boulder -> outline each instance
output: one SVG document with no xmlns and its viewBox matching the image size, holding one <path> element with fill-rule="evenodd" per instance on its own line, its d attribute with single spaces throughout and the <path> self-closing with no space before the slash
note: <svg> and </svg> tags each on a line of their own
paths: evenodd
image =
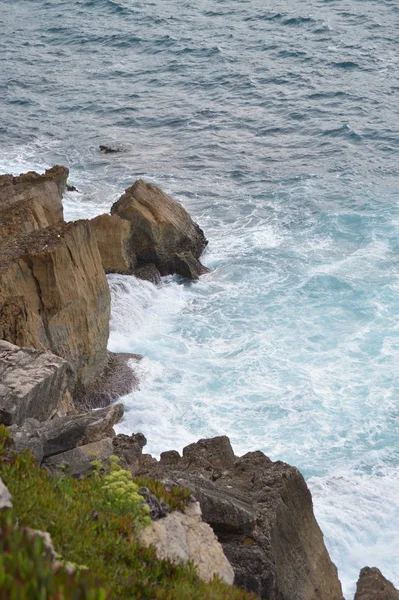
<svg viewBox="0 0 399 600">
<path fill-rule="evenodd" d="M 148 546 L 153 545 L 156 549 L 157 557 L 161 559 L 168 559 L 174 562 L 181 563 L 192 561 L 200 578 L 206 581 L 211 581 L 215 575 L 228 584 L 232 584 L 234 580 L 234 572 L 223 552 L 222 548 L 210 526 L 202 521 L 200 505 L 196 502 L 192 502 L 186 508 L 185 513 L 173 512 L 161 519 L 153 522 L 139 534 L 140 541 Z"/>
<path fill-rule="evenodd" d="M 359 579 L 357 583 L 357 588 L 354 600 L 399 600 L 399 590 L 396 589 L 391 582 L 384 577 L 378 568 L 373 568 L 365 567 L 360 572 Z"/>
<path fill-rule="evenodd" d="M 77 476 L 86 475 L 91 472 L 92 468 L 91 464 L 93 460 L 107 461 L 113 453 L 113 446 L 111 438 L 105 438 L 95 442 L 77 447 L 71 450 L 44 459 L 42 465 L 51 470 L 59 470 L 61 469 L 71 476 Z"/>
<path fill-rule="evenodd" d="M 148 460 L 145 455 L 138 459 L 134 474 L 148 476 L 163 480 L 168 479 L 192 490 L 194 496 L 200 503 L 204 520 L 212 526 L 235 573 L 235 584 L 268 600 L 342 600 L 342 593 L 335 566 L 331 561 L 324 543 L 323 536 L 314 517 L 311 495 L 301 474 L 297 469 L 279 461 L 273 462 L 261 452 L 251 452 L 240 458 L 235 457 L 228 438 L 222 436 L 209 440 L 202 440 L 185 448 L 181 457 L 175 452 L 162 453 L 160 461 Z"/>
<path fill-rule="evenodd" d="M 69 171 L 66 167 L 54 166 L 41 175 L 35 172 L 29 172 L 16 177 L 9 175 L 0 175 L 0 218 L 1 242 L 6 242 L 19 236 L 57 223 L 63 219 L 62 195 L 65 189 Z"/>
<path fill-rule="evenodd" d="M 149 281 L 155 285 L 159 285 L 161 282 L 161 276 L 158 269 L 155 265 L 150 263 L 146 265 L 136 267 L 133 272 L 134 276 L 142 280 Z"/>
<path fill-rule="evenodd" d="M 136 257 L 132 247 L 131 222 L 121 218 L 117 215 L 102 214 L 90 220 L 102 260 L 103 267 L 106 273 L 110 273 L 131 274 L 136 264 Z"/>
<path fill-rule="evenodd" d="M 74 223 L 61 223 L 26 235 L 0 248 L 0 337 L 15 345 L 35 348 L 49 351 L 67 360 L 71 365 L 79 386 L 85 386 L 96 379 L 105 367 L 108 359 L 107 350 L 110 310 L 110 293 L 97 245 L 89 221 L 78 221 Z"/>
<path fill-rule="evenodd" d="M 53 354 L 29 348 L 20 348 L 0 339 L 0 422 L 8 426 L 14 424 L 21 425 L 26 418 L 32 418 L 42 421 L 50 419 L 62 410 L 74 386 L 74 381 L 71 368 L 68 362 Z"/>
<path fill-rule="evenodd" d="M 6 508 L 12 508 L 12 498 L 10 493 L 8 489 L 0 477 L 0 510 Z"/>
<path fill-rule="evenodd" d="M 111 207 L 111 214 L 116 215 L 131 222 L 132 226 L 132 245 L 139 263 L 154 263 L 162 275 L 178 273 L 184 276 L 190 276 L 187 261 L 198 259 L 206 246 L 207 242 L 203 232 L 191 218 L 183 207 L 153 184 L 138 180 L 134 185 L 127 189 L 122 197 Z M 181 256 L 182 252 L 184 256 L 183 265 Z"/>
<path fill-rule="evenodd" d="M 28 419 L 20 426 L 13 425 L 9 429 L 16 451 L 20 452 L 25 449 L 30 449 L 40 463 L 46 458 L 61 454 L 78 447 L 97 442 L 105 438 L 110 438 L 114 436 L 113 426 L 122 418 L 124 410 L 123 405 L 117 404 L 110 407 L 93 411 L 88 413 L 56 418 L 50 421 L 41 423 L 33 419 Z"/>
</svg>

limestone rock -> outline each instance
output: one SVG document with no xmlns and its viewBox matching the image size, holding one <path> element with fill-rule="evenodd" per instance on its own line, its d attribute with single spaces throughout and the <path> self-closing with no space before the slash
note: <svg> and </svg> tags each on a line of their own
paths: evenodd
<svg viewBox="0 0 399 600">
<path fill-rule="evenodd" d="M 71 369 L 67 361 L 53 354 L 29 348 L 22 349 L 3 340 L 0 340 L 0 422 L 6 425 L 21 424 L 27 418 L 33 418 L 43 421 L 50 419 L 61 410 L 70 389 L 74 388 L 74 381 Z"/>
<path fill-rule="evenodd" d="M 3 243 L 16 238 L 23 234 L 38 230 L 63 220 L 62 194 L 65 188 L 68 175 L 68 168 L 56 166 L 47 170 L 42 176 L 34 172 L 29 172 L 16 177 L 9 175 L 0 175 L 0 221 L 1 239 Z"/>
<path fill-rule="evenodd" d="M 106 461 L 113 453 L 113 446 L 111 438 L 106 438 L 73 449 L 50 457 L 45 459 L 42 464 L 52 470 L 63 469 L 69 476 L 75 476 L 86 475 L 92 470 L 91 463 L 95 460 Z"/>
<path fill-rule="evenodd" d="M 373 568 L 365 567 L 360 571 L 360 575 L 357 584 L 357 589 L 354 600 L 399 600 L 399 590 L 396 589 L 391 582 L 384 577 L 378 568 Z"/>
<path fill-rule="evenodd" d="M 193 221 L 181 204 L 177 202 L 163 192 L 155 185 L 138 180 L 135 184 L 126 190 L 124 194 L 112 207 L 110 212 L 130 221 L 132 225 L 132 245 L 139 262 L 155 264 L 162 275 L 177 273 L 187 276 L 188 271 L 187 266 L 182 267 L 182 262 L 178 255 L 184 254 L 187 260 L 191 254 L 194 260 L 199 258 L 207 243 L 206 239 L 201 229 Z"/>
<path fill-rule="evenodd" d="M 75 223 L 62 223 L 24 236 L 0 248 L 0 337 L 16 345 L 46 350 L 64 358 L 70 363 L 77 378 L 78 385 L 85 386 L 96 378 L 107 364 L 107 345 L 109 330 L 110 304 L 110 293 L 97 245 L 89 221 L 79 221 Z"/>
<path fill-rule="evenodd" d="M 210 526 L 203 522 L 201 518 L 201 509 L 196 501 L 187 506 L 185 513 L 173 512 L 162 519 L 155 521 L 141 532 L 140 539 L 146 546 L 155 545 L 158 558 L 171 560 L 178 563 L 192 561 L 196 567 L 199 577 L 205 581 L 211 581 L 215 574 L 228 584 L 232 584 L 234 580 L 234 573 L 217 539 Z"/>
<path fill-rule="evenodd" d="M 209 440 L 202 440 L 185 448 L 181 457 L 176 453 L 163 453 L 159 462 L 149 461 L 142 457 L 135 471 L 135 475 L 146 475 L 160 479 L 170 479 L 183 486 L 190 488 L 201 506 L 204 520 L 212 526 L 235 573 L 235 584 L 268 600 L 342 600 L 342 593 L 335 566 L 331 561 L 323 541 L 323 536 L 314 517 L 311 495 L 301 474 L 297 469 L 279 461 L 273 462 L 261 452 L 251 452 L 240 458 L 235 457 L 227 437 L 223 436 Z"/>
<path fill-rule="evenodd" d="M 10 493 L 8 489 L 0 477 L 0 510 L 6 508 L 12 508 L 12 498 Z"/>
<path fill-rule="evenodd" d="M 75 448 L 96 442 L 106 438 L 110 438 L 114 436 L 113 426 L 122 418 L 124 410 L 123 405 L 117 404 L 110 407 L 93 411 L 89 413 L 56 418 L 50 421 L 41 423 L 33 419 L 27 419 L 20 427 L 13 425 L 9 429 L 16 451 L 20 452 L 26 448 L 30 449 L 40 464 L 43 459 L 66 452 Z"/>
<path fill-rule="evenodd" d="M 131 222 L 121 218 L 117 215 L 102 214 L 91 220 L 93 230 L 97 243 L 101 257 L 103 266 L 106 273 L 110 273 L 131 274 L 136 263 L 136 257 L 132 247 Z"/>
</svg>

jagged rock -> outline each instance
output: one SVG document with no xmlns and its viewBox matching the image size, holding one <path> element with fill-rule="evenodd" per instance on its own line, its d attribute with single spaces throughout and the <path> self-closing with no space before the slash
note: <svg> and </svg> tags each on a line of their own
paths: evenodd
<svg viewBox="0 0 399 600">
<path fill-rule="evenodd" d="M 185 513 L 173 512 L 162 519 L 154 522 L 140 533 L 140 540 L 147 546 L 151 545 L 155 546 L 158 558 L 171 560 L 178 563 L 192 561 L 196 568 L 199 577 L 205 581 L 211 581 L 215 575 L 227 583 L 232 584 L 234 580 L 234 572 L 210 526 L 203 522 L 201 518 L 201 510 L 198 502 L 193 502 L 186 507 Z"/>
<path fill-rule="evenodd" d="M 104 461 L 108 460 L 113 453 L 113 446 L 111 438 L 106 438 L 95 442 L 81 446 L 60 454 L 55 455 L 45 459 L 42 464 L 51 470 L 56 470 L 61 469 L 71 476 L 87 475 L 92 469 L 91 463 L 95 460 Z"/>
<path fill-rule="evenodd" d="M 147 441 L 145 437 L 142 433 L 137 433 L 129 436 L 124 434 L 119 434 L 113 439 L 114 453 L 122 459 L 124 465 L 128 467 L 137 467 L 142 456 L 142 448 L 146 445 Z"/>
<path fill-rule="evenodd" d="M 10 493 L 8 489 L 0 477 L 0 510 L 6 508 L 12 508 L 12 498 Z"/>
<path fill-rule="evenodd" d="M 16 345 L 36 348 L 49 351 L 64 358 L 70 363 L 77 378 L 78 385 L 85 386 L 95 379 L 107 365 L 107 344 L 109 332 L 110 302 L 110 293 L 97 245 L 92 233 L 89 221 L 80 221 L 73 223 L 62 223 L 24 236 L 0 248 L 0 337 Z"/>
<path fill-rule="evenodd" d="M 38 230 L 63 220 L 62 194 L 65 189 L 69 171 L 66 167 L 54 166 L 42 175 L 30 171 L 17 177 L 10 175 L 0 175 L 0 219 L 1 241 L 3 243 L 27 233 Z"/>
<path fill-rule="evenodd" d="M 122 418 L 124 409 L 122 404 L 117 404 L 110 407 L 93 411 L 89 413 L 57 418 L 43 423 L 33 419 L 27 419 L 20 427 L 13 425 L 9 429 L 16 451 L 20 452 L 26 448 L 30 449 L 40 464 L 43 459 L 66 452 L 75 448 L 96 442 L 106 438 L 110 438 L 114 436 L 113 426 Z"/>
<path fill-rule="evenodd" d="M 396 589 L 391 582 L 384 577 L 378 568 L 373 568 L 365 567 L 360 571 L 360 575 L 357 584 L 357 588 L 354 600 L 399 600 L 399 590 Z"/>
<path fill-rule="evenodd" d="M 193 221 L 181 204 L 177 202 L 160 190 L 157 186 L 138 180 L 135 184 L 126 190 L 124 194 L 112 207 L 110 212 L 130 221 L 132 225 L 132 245 L 139 262 L 155 264 L 161 275 L 180 273 L 185 277 L 189 271 L 185 261 L 182 274 L 182 260 L 177 256 L 184 253 L 187 261 L 190 254 L 197 260 L 208 243 L 201 229 Z"/>
<path fill-rule="evenodd" d="M 158 499 L 155 494 L 151 493 L 147 487 L 142 487 L 138 489 L 138 493 L 143 497 L 150 510 L 149 516 L 153 521 L 158 520 L 165 517 L 169 512 L 170 507 L 166 502 L 161 499 Z"/>
<path fill-rule="evenodd" d="M 21 424 L 27 418 L 33 418 L 43 421 L 51 418 L 62 410 L 70 395 L 68 391 L 74 387 L 74 380 L 71 368 L 68 362 L 61 358 L 52 354 L 29 348 L 22 349 L 3 340 L 0 340 L 0 422 L 6 425 Z"/>
<path fill-rule="evenodd" d="M 141 361 L 143 357 L 139 354 L 123 353 L 115 353 L 109 352 L 107 365 L 101 374 L 97 377 L 96 381 L 91 384 L 84 389 L 81 394 L 75 394 L 75 400 L 76 404 L 86 409 L 106 407 L 119 398 L 131 392 L 138 386 L 139 382 L 138 378 L 132 366 Z"/>
<path fill-rule="evenodd" d="M 161 276 L 157 267 L 153 264 L 148 264 L 140 267 L 136 267 L 133 272 L 134 276 L 140 279 L 149 281 L 155 285 L 159 285 L 161 282 Z"/>
<path fill-rule="evenodd" d="M 149 461 L 143 456 L 133 474 L 144 475 L 163 480 L 170 479 L 183 486 L 190 488 L 201 505 L 204 520 L 212 526 L 235 573 L 235 584 L 255 593 L 268 600 L 342 600 L 342 593 L 335 566 L 330 559 L 323 540 L 323 536 L 314 517 L 311 495 L 301 474 L 297 469 L 279 461 L 273 462 L 261 452 L 251 452 L 240 458 L 235 457 L 228 438 L 223 436 L 209 440 L 202 440 L 185 448 L 181 457 L 175 453 L 163 453 L 159 462 Z"/>
<path fill-rule="evenodd" d="M 91 220 L 93 230 L 101 256 L 103 266 L 106 273 L 110 273 L 131 274 L 136 264 L 136 257 L 132 247 L 131 222 L 121 218 L 117 215 L 102 214 Z"/>
<path fill-rule="evenodd" d="M 182 276 L 189 279 L 195 280 L 205 273 L 209 272 L 209 269 L 202 265 L 200 261 L 190 252 L 182 252 L 178 254 L 177 253 L 175 259 L 176 271 Z"/>
</svg>

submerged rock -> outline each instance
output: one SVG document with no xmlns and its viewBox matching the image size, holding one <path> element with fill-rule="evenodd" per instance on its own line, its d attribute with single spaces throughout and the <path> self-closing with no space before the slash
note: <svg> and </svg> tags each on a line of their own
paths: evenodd
<svg viewBox="0 0 399 600">
<path fill-rule="evenodd" d="M 178 273 L 184 276 L 197 277 L 198 273 L 191 272 L 187 266 L 187 262 L 194 262 L 199 258 L 207 243 L 204 233 L 200 228 L 191 218 L 183 207 L 155 185 L 138 180 L 135 184 L 126 190 L 124 195 L 112 206 L 111 213 L 131 222 L 132 226 L 132 245 L 139 263 L 154 263 L 162 275 Z M 184 253 L 184 260 L 180 257 Z"/>
<path fill-rule="evenodd" d="M 60 166 L 54 166 L 42 175 L 34 172 L 29 172 L 16 177 L 9 175 L 0 175 L 0 223 L 1 237 L 0 244 L 14 240 L 21 235 L 53 225 L 63 220 L 62 195 L 67 185 L 68 169 Z"/>
<path fill-rule="evenodd" d="M 176 511 L 171 513 L 164 518 L 153 522 L 140 533 L 140 541 L 148 546 L 153 545 L 156 549 L 157 557 L 161 559 L 168 559 L 174 562 L 181 563 L 192 561 L 200 578 L 206 581 L 211 581 L 215 575 L 228 584 L 232 584 L 234 580 L 234 573 L 232 568 L 223 552 L 222 548 L 210 526 L 202 521 L 200 505 L 196 502 L 192 502 L 187 506 L 184 514 Z"/>
<path fill-rule="evenodd" d="M 107 364 L 107 344 L 109 332 L 110 294 L 99 251 L 88 220 L 72 223 L 61 223 L 21 237 L 0 248 L 0 338 L 22 347 L 31 347 L 48 351 L 64 358 L 70 363 L 80 386 L 85 387 L 99 375 Z"/>
<path fill-rule="evenodd" d="M 50 419 L 56 414 L 60 414 L 67 403 L 70 392 L 74 387 L 74 380 L 71 367 L 67 361 L 53 354 L 29 348 L 20 348 L 0 339 L 0 422 L 6 425 L 21 424 L 27 418 L 33 418 L 42 421 Z"/>
<path fill-rule="evenodd" d="M 399 600 L 399 590 L 396 589 L 391 582 L 386 579 L 378 568 L 373 568 L 365 567 L 360 572 L 359 579 L 357 583 L 357 588 L 354 600 Z"/>
<path fill-rule="evenodd" d="M 106 154 L 117 153 L 121 152 L 122 150 L 119 148 L 115 148 L 110 146 L 104 145 L 100 145 L 99 148 L 100 151 Z"/>
<path fill-rule="evenodd" d="M 342 600 L 342 592 L 336 569 L 329 556 L 323 540 L 323 536 L 314 517 L 311 495 L 301 474 L 297 469 L 279 461 L 273 462 L 261 452 L 251 452 L 240 458 L 235 457 L 228 438 L 223 436 L 189 445 L 183 451 L 183 458 L 175 452 L 162 453 L 160 461 L 149 460 L 144 456 L 136 462 L 135 475 L 145 475 L 163 480 L 170 479 L 191 490 L 201 506 L 204 520 L 212 526 L 235 573 L 235 584 L 255 593 L 268 600 Z"/>
</svg>

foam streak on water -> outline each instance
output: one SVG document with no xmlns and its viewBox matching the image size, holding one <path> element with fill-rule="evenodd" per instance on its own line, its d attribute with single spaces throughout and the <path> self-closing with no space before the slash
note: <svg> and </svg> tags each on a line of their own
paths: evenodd
<svg viewBox="0 0 399 600">
<path fill-rule="evenodd" d="M 399 587 L 399 452 L 398 448 L 399 346 L 399 198 L 397 172 L 399 138 L 397 37 L 399 14 L 397 0 L 293 0 L 289 2 L 246 0 L 136 2 L 132 0 L 0 0 L 0 98 L 0 170 L 16 173 L 60 163 L 70 166 L 71 181 L 81 192 L 65 194 L 66 218 L 90 217 L 106 210 L 138 176 L 155 182 L 181 201 L 205 230 L 210 242 L 204 261 L 213 271 L 191 286 L 167 277 L 159 289 L 132 277 L 110 276 L 112 307 L 110 350 L 142 352 L 140 391 L 125 397 L 127 412 L 121 431 L 144 431 L 153 454 L 212 435 L 228 434 L 237 454 L 259 448 L 272 457 L 299 466 L 312 490 L 316 514 L 344 585 L 345 597 L 351 599 L 359 569 L 366 564 L 378 567 Z M 102 142 L 122 146 L 123 153 L 103 156 L 97 149 Z"/>
</svg>

